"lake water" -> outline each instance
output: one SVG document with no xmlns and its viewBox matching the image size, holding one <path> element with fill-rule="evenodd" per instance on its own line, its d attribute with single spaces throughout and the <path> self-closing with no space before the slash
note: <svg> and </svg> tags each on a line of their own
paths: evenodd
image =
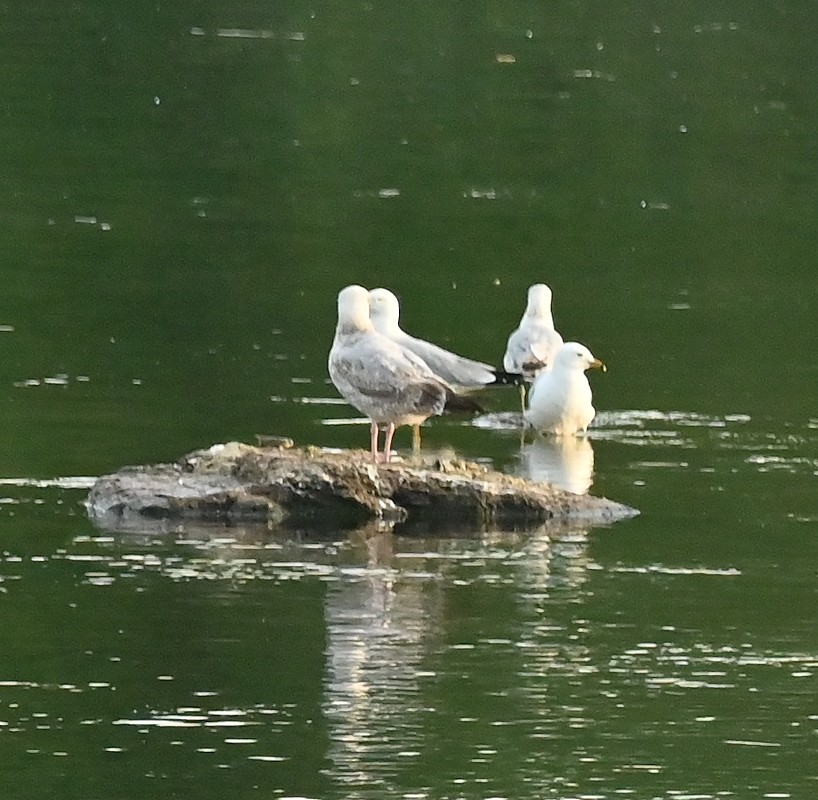
<svg viewBox="0 0 818 800">
<path fill-rule="evenodd" d="M 0 54 L 3 76 L 0 352 L 0 794 L 5 798 L 424 798 L 695 799 L 813 798 L 818 792 L 818 376 L 815 249 L 818 224 L 816 28 L 813 3 L 720 3 L 350 2 L 48 3 L 37 0 L 3 14 Z M 544 440 L 520 442 L 514 389 L 487 393 L 480 418 L 438 418 L 425 428 L 424 445 L 633 505 L 641 516 L 606 528 L 546 527 L 531 531 L 291 531 L 187 526 L 166 533 L 98 531 L 81 505 L 93 477 L 129 464 L 172 460 L 193 449 L 260 433 L 287 434 L 302 444 L 364 448 L 369 432 L 326 380 L 337 290 L 349 283 L 389 286 L 401 296 L 405 329 L 473 357 L 499 363 L 531 282 L 552 286 L 556 327 L 609 364 L 609 373 L 590 375 L 599 414 L 589 440 L 561 449 Z M 409 432 L 399 431 L 397 449 L 408 453 Z"/>
</svg>

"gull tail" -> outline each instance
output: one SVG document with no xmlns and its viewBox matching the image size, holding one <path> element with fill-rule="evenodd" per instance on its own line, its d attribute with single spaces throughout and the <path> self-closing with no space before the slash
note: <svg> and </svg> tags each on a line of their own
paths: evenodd
<svg viewBox="0 0 818 800">
<path fill-rule="evenodd" d="M 497 368 L 492 371 L 495 379 L 486 386 L 506 386 L 510 385 L 519 386 L 526 384 L 526 377 L 522 374 L 509 372 Z"/>
</svg>

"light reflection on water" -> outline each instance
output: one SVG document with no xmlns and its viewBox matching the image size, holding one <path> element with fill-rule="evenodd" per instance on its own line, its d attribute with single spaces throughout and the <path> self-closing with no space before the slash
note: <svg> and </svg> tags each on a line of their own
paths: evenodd
<svg viewBox="0 0 818 800">
<path fill-rule="evenodd" d="M 232 691 L 204 675 L 192 677 L 164 658 L 145 658 L 139 637 L 120 621 L 121 634 L 103 646 L 76 639 L 77 651 L 99 654 L 92 675 L 66 670 L 63 680 L 41 680 L 29 669 L 0 668 L 0 741 L 17 745 L 26 758 L 58 758 L 70 763 L 96 752 L 151 773 L 144 759 L 191 758 L 203 774 L 264 768 L 283 793 L 300 765 L 303 741 L 320 753 L 323 775 L 338 797 L 653 797 L 798 796 L 775 773 L 807 759 L 817 729 L 812 699 L 818 658 L 795 629 L 780 637 L 755 631 L 741 609 L 786 603 L 788 584 L 762 583 L 771 599 L 757 595 L 763 571 L 735 549 L 674 559 L 662 546 L 639 556 L 608 547 L 637 536 L 649 518 L 600 530 L 550 525 L 528 533 L 498 531 L 412 536 L 393 534 L 377 526 L 325 536 L 260 528 L 175 525 L 140 533 L 94 533 L 86 525 L 54 547 L 5 548 L 0 554 L 0 596 L 12 601 L 44 575 L 70 587 L 70 615 L 131 596 L 165 596 L 169 586 L 185 620 L 194 597 L 210 615 L 234 606 L 240 617 L 281 589 L 321 586 L 321 650 L 314 709 L 303 698 L 263 700 L 256 691 Z M 806 448 L 816 435 L 810 425 L 774 435 L 745 417 L 627 412 L 602 417 L 591 438 L 563 443 L 538 438 L 522 445 L 515 468 L 536 479 L 556 479 L 581 492 L 594 480 L 594 448 L 635 446 L 625 471 L 634 482 L 693 469 L 712 485 L 728 474 L 809 476 L 816 466 Z M 174 628 L 177 647 L 218 663 L 234 648 L 251 652 L 257 632 L 239 625 L 214 634 Z M 87 486 L 88 478 L 2 481 L 18 510 L 58 508 L 53 499 Z M 290 627 L 271 604 L 265 636 L 277 641 Z M 270 675 L 270 680 L 300 681 L 298 660 Z M 149 688 L 124 705 L 136 669 Z M 702 752 L 709 753 L 713 767 L 701 768 Z M 265 666 L 251 659 L 245 669 L 254 672 Z"/>
<path fill-rule="evenodd" d="M 633 410 L 607 411 L 598 412 L 589 430 L 589 438 L 594 439 L 608 439 L 630 444 L 648 444 L 655 439 L 661 440 L 662 444 L 676 444 L 684 446 L 693 446 L 693 442 L 684 437 L 685 429 L 700 429 L 704 430 L 721 429 L 739 430 L 752 420 L 748 415 L 737 413 L 718 416 L 695 412 L 648 410 Z M 481 415 L 470 422 L 475 427 L 499 431 L 519 431 L 522 423 L 520 412 L 500 412 Z"/>
<path fill-rule="evenodd" d="M 575 494 L 593 491 L 595 443 L 607 442 L 645 450 L 656 449 L 656 458 L 630 457 L 628 468 L 635 473 L 649 473 L 655 470 L 681 471 L 690 469 L 692 460 L 700 460 L 703 452 L 729 460 L 730 470 L 735 473 L 747 470 L 761 474 L 772 472 L 818 475 L 818 460 L 811 454 L 818 439 L 813 421 L 776 427 L 775 432 L 754 423 L 748 415 L 736 413 L 719 416 L 688 412 L 670 412 L 631 410 L 599 413 L 587 438 L 556 438 L 528 434 L 521 442 L 517 473 L 534 480 L 549 481 Z M 471 425 L 502 434 L 512 432 L 521 435 L 521 422 L 519 413 L 504 412 L 483 415 L 471 421 Z M 713 472 L 712 462 L 694 467 L 701 472 Z M 633 478 L 635 483 L 642 483 L 642 476 Z"/>
<path fill-rule="evenodd" d="M 520 474 L 531 480 L 552 483 L 575 494 L 585 494 L 589 492 L 593 481 L 594 451 L 590 441 L 583 437 L 568 437 L 550 438 L 538 437 L 533 441 L 522 446 L 520 454 Z"/>
<path fill-rule="evenodd" d="M 807 80 L 815 49 L 805 3 L 735 4 L 702 13 L 684 4 L 654 4 L 631 16 L 614 6 L 578 4 L 241 4 L 72 4 L 70 12 L 35 0 L 11 14 L 5 140 L 8 223 L 4 318 L 7 474 L 36 476 L 2 483 L 0 505 L 0 796 L 79 798 L 248 797 L 662 799 L 803 798 L 816 796 L 815 482 L 818 421 L 810 404 L 816 368 L 802 342 L 814 340 L 813 280 L 815 81 Z M 605 411 L 578 454 L 537 439 L 516 450 L 519 417 L 433 422 L 475 454 L 530 475 L 642 507 L 643 517 L 609 529 L 393 536 L 372 530 L 323 538 L 255 529 L 179 528 L 97 536 L 71 501 L 83 479 L 39 480 L 173 455 L 224 435 L 250 436 L 259 418 L 301 441 L 357 445 L 357 424 L 323 381 L 336 288 L 375 277 L 414 300 L 429 298 L 417 334 L 457 334 L 482 359 L 501 350 L 526 284 L 543 278 L 555 286 L 558 324 L 604 342 L 621 366 L 613 409 L 651 402 L 713 412 Z"/>
<path fill-rule="evenodd" d="M 324 619 L 326 634 L 322 711 L 328 730 L 327 775 L 344 796 L 442 796 L 422 778 L 425 763 L 445 738 L 452 762 L 438 765 L 454 797 L 486 792 L 492 796 L 606 797 L 627 792 L 667 798 L 686 796 L 670 753 L 692 736 L 712 747 L 779 752 L 802 748 L 815 727 L 797 701 L 816 674 L 818 655 L 710 640 L 704 632 L 667 625 L 656 639 L 632 639 L 616 608 L 606 615 L 593 599 L 611 581 L 739 580 L 741 571 L 718 564 L 697 568 L 651 565 L 603 567 L 592 559 L 589 531 L 544 528 L 529 535 L 496 532 L 474 539 L 407 539 L 372 529 L 338 540 L 276 539 L 266 529 L 197 528 L 178 531 L 173 545 L 160 537 L 76 535 L 63 552 L 25 558 L 4 554 L 3 575 L 25 580 L 28 572 L 46 563 L 70 565 L 80 584 L 107 593 L 122 585 L 158 591 L 158 582 L 212 584 L 242 593 L 242 587 L 309 581 L 325 582 Z M 124 678 L 101 672 L 93 682 L 42 684 L 19 675 L 0 674 L 0 736 L 23 739 L 28 756 L 79 757 L 71 736 L 92 726 L 102 751 L 132 758 L 149 738 L 154 747 L 191 752 L 203 768 L 234 769 L 243 762 L 282 768 L 293 758 L 289 736 L 302 712 L 297 705 L 229 704 L 205 685 L 175 687 L 181 676 L 163 672 L 154 676 L 177 701 L 126 713 L 83 715 L 84 696 L 115 696 Z M 660 699 L 684 709 L 684 719 L 660 718 L 652 731 L 659 745 L 648 759 L 627 744 L 640 733 L 630 729 L 633 705 L 655 705 Z M 744 724 L 736 711 L 753 693 L 762 696 L 761 719 Z M 483 604 L 494 594 L 508 606 L 500 617 L 486 616 Z M 55 694 L 78 698 L 68 711 L 47 712 Z M 508 760 L 513 764 L 515 793 L 504 793 Z M 724 794 L 691 791 L 688 796 L 716 797 Z M 710 703 L 706 697 L 720 694 L 732 699 Z M 784 726 L 767 721 L 775 709 Z M 556 746 L 559 757 L 545 757 Z M 217 654 L 219 641 L 207 644 Z"/>
</svg>

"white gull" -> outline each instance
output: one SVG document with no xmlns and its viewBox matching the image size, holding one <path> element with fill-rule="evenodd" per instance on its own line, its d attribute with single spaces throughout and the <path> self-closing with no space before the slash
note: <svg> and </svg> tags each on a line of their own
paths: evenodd
<svg viewBox="0 0 818 800">
<path fill-rule="evenodd" d="M 562 436 L 583 435 L 596 414 L 592 402 L 592 391 L 584 370 L 594 367 L 606 370 L 606 366 L 583 345 L 576 342 L 567 342 L 558 350 L 551 369 L 541 371 L 537 376 L 529 393 L 529 405 L 524 414 L 525 426 L 539 432 Z"/>
<path fill-rule="evenodd" d="M 527 304 L 519 325 L 509 336 L 503 362 L 504 369 L 508 372 L 526 374 L 531 381 L 540 370 L 550 368 L 557 350 L 563 343 L 562 337 L 555 329 L 551 307 L 552 297 L 551 289 L 545 284 L 540 283 L 528 287 Z M 521 385 L 521 401 L 525 409 L 525 388 Z"/>
</svg>

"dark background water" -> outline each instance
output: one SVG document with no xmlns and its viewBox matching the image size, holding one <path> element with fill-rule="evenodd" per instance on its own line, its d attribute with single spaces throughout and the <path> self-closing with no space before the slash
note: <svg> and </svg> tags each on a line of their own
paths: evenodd
<svg viewBox="0 0 818 800">
<path fill-rule="evenodd" d="M 4 797 L 126 798 L 173 797 L 813 797 L 817 787 L 816 635 L 818 378 L 815 249 L 818 226 L 816 17 L 812 3 L 452 3 L 248 3 L 34 3 L 0 9 L 2 103 L 0 376 L 0 780 Z M 435 419 L 424 440 L 535 478 L 566 474 L 642 511 L 641 517 L 608 529 L 414 536 L 339 532 L 318 538 L 249 529 L 118 535 L 93 529 L 81 507 L 85 483 L 54 480 L 169 459 L 214 442 L 276 432 L 319 445 L 364 446 L 368 435 L 326 381 L 337 291 L 350 282 L 389 286 L 401 296 L 406 329 L 474 357 L 499 363 L 531 282 L 550 283 L 558 330 L 589 345 L 611 370 L 591 376 L 599 415 L 588 452 L 558 452 L 541 441 L 523 445 L 509 420 L 517 394 L 491 393 L 484 420 Z"/>
</svg>

